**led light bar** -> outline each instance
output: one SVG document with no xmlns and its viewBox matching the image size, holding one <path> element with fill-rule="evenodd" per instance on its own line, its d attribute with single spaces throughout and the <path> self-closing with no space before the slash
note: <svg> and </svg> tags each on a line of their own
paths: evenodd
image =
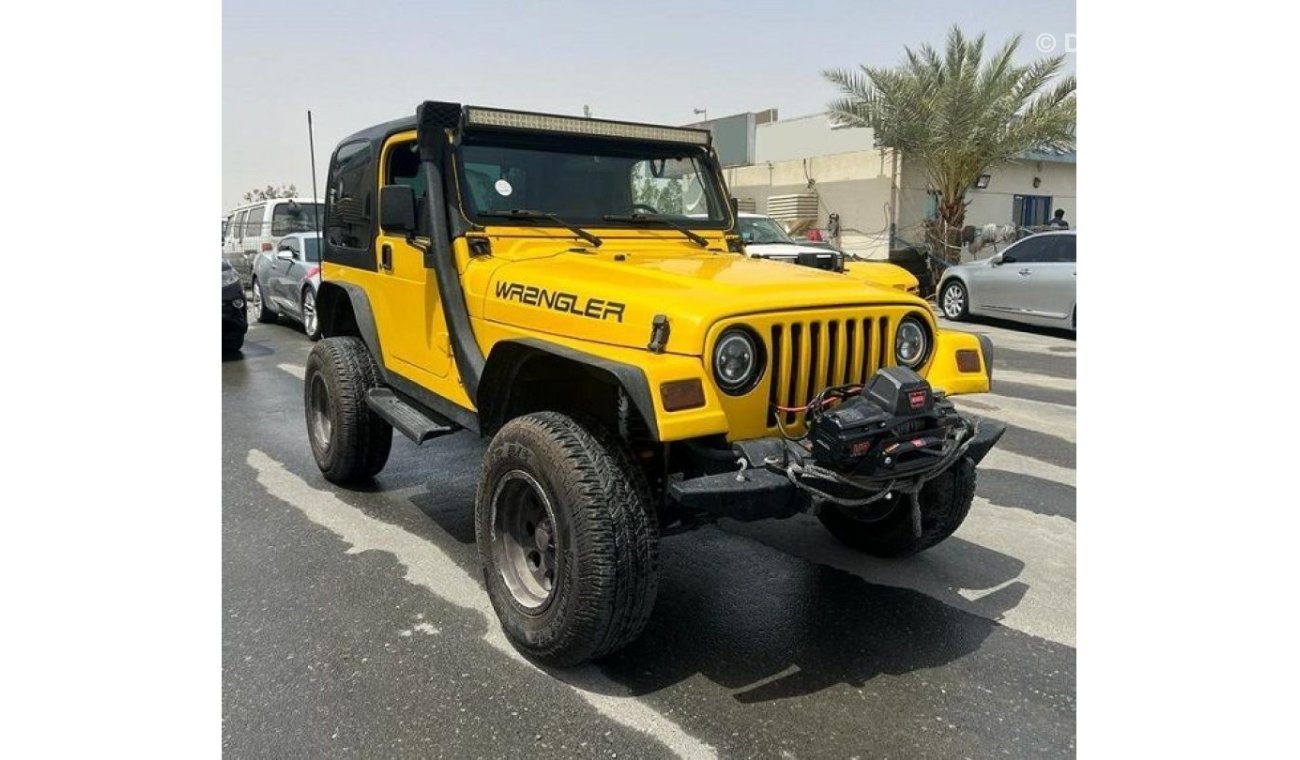
<svg viewBox="0 0 1300 760">
<path fill-rule="evenodd" d="M 708 145 L 712 136 L 708 130 L 670 127 L 624 122 L 510 111 L 470 106 L 466 108 L 465 122 L 467 126 L 493 127 L 570 134 Z"/>
</svg>

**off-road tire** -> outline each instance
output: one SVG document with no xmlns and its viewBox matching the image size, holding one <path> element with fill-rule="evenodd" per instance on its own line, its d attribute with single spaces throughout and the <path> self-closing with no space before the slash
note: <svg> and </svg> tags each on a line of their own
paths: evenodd
<svg viewBox="0 0 1300 760">
<path fill-rule="evenodd" d="M 347 336 L 324 339 L 313 347 L 306 364 L 304 388 L 304 399 L 308 436 L 314 457 L 325 478 L 331 482 L 342 485 L 364 482 L 382 470 L 390 453 L 393 435 L 392 426 L 370 410 L 366 403 L 366 391 L 378 385 L 378 371 L 364 342 L 358 337 Z M 318 411 L 328 423 L 328 430 L 316 423 Z M 314 395 L 314 391 L 324 394 L 323 398 Z"/>
<path fill-rule="evenodd" d="M 277 321 L 278 315 L 269 304 L 259 282 L 254 278 L 251 283 L 251 289 L 253 296 L 252 300 L 255 306 L 255 317 L 259 323 L 273 323 Z"/>
<path fill-rule="evenodd" d="M 971 459 L 965 457 L 946 472 L 926 483 L 921 490 L 922 531 L 919 537 L 914 535 L 910 498 L 898 499 L 899 506 L 885 518 L 872 522 L 862 522 L 853 517 L 843 508 L 826 502 L 818 508 L 818 518 L 831 534 L 848 546 L 874 556 L 885 558 L 899 558 L 913 555 L 940 543 L 958 529 L 968 514 L 973 500 L 976 480 L 975 465 Z"/>
<path fill-rule="evenodd" d="M 939 311 L 944 317 L 954 321 L 966 320 L 969 316 L 970 297 L 968 288 L 959 280 L 955 278 L 941 283 L 936 302 Z M 955 314 L 949 314 L 945 304 L 945 299 L 949 289 L 956 289 L 960 295 L 960 305 Z"/>
<path fill-rule="evenodd" d="M 547 666 L 570 666 L 614 652 L 634 640 L 643 630 L 653 609 L 658 587 L 658 527 L 647 480 L 622 441 L 593 421 L 575 419 L 555 411 L 525 415 L 506 422 L 493 439 L 484 458 L 475 506 L 475 529 L 488 595 L 509 640 L 524 654 Z M 502 478 L 521 470 L 543 489 L 553 511 L 557 569 L 549 596 L 540 608 L 529 610 L 510 592 L 493 552 L 495 501 Z"/>
</svg>

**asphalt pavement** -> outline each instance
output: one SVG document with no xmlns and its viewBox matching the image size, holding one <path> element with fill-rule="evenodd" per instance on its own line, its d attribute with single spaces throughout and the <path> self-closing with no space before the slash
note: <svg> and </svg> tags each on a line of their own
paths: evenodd
<svg viewBox="0 0 1300 760">
<path fill-rule="evenodd" d="M 980 467 L 975 506 L 956 536 L 917 557 L 893 561 L 871 559 L 842 547 L 810 516 L 751 524 L 729 523 L 663 539 L 658 603 L 645 634 L 630 647 L 601 662 L 559 672 L 541 669 L 518 655 L 503 637 L 487 600 L 473 538 L 472 502 L 485 441 L 463 432 L 417 447 L 398 435 L 386 470 L 363 492 L 328 485 L 313 462 L 304 429 L 302 371 L 312 345 L 294 325 L 252 322 L 241 357 L 223 359 L 223 746 L 229 757 L 908 757 L 1073 757 L 1075 750 L 1075 341 L 1069 337 L 1003 325 L 946 325 L 990 335 L 997 349 L 992 393 L 959 397 L 962 409 L 1009 423 L 1008 433 Z"/>
</svg>

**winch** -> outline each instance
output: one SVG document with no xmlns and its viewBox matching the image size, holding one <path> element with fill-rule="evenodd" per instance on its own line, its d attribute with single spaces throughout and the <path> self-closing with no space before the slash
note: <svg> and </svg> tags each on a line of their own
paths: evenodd
<svg viewBox="0 0 1300 760">
<path fill-rule="evenodd" d="M 817 464 L 851 477 L 902 477 L 929 469 L 947 453 L 947 443 L 970 430 L 942 391 L 935 391 L 914 371 L 905 367 L 891 367 L 880 370 L 865 389 L 855 386 L 828 387 L 809 407 L 809 439 L 812 457 Z M 837 398 L 842 400 L 830 409 L 822 408 Z"/>
</svg>

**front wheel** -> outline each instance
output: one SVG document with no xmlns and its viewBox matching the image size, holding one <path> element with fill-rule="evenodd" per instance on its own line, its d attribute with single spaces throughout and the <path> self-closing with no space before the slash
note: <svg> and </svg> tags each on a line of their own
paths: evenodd
<svg viewBox="0 0 1300 760">
<path fill-rule="evenodd" d="M 843 507 L 827 503 L 819 507 L 817 516 L 830 533 L 847 546 L 877 557 L 894 558 L 910 556 L 938 544 L 958 529 L 968 514 L 973 501 L 976 477 L 974 461 L 964 456 L 958 463 L 923 486 L 919 498 L 922 516 L 920 537 L 914 532 L 911 499 L 895 495 L 896 508 L 879 519 L 861 519 Z"/>
<path fill-rule="evenodd" d="M 257 321 L 261 323 L 271 323 L 277 321 L 277 315 L 270 305 L 264 298 L 259 280 L 253 279 L 251 287 L 252 295 L 252 308 Z"/>
<path fill-rule="evenodd" d="M 346 485 L 368 480 L 382 470 L 390 453 L 393 431 L 390 424 L 370 410 L 366 402 L 367 391 L 378 385 L 378 371 L 366 345 L 360 338 L 348 336 L 330 338 L 315 344 L 306 363 L 304 399 L 308 436 L 314 457 L 325 478 L 331 482 Z"/>
<path fill-rule="evenodd" d="M 321 338 L 321 334 L 316 307 L 316 297 L 315 290 L 309 286 L 302 289 L 300 305 L 305 334 L 312 341 L 317 341 Z"/>
<path fill-rule="evenodd" d="M 581 423 L 559 412 L 540 412 L 510 420 L 494 437 L 485 456 L 475 504 L 475 531 L 488 594 L 507 637 L 518 650 L 550 666 L 570 666 L 613 652 L 637 638 L 648 621 L 657 592 L 658 530 L 646 478 L 621 441 L 594 423 Z"/>
<path fill-rule="evenodd" d="M 953 279 L 943 285 L 940 291 L 940 307 L 945 317 L 951 320 L 958 321 L 967 318 L 969 314 L 969 301 L 967 291 L 961 281 Z"/>
</svg>

